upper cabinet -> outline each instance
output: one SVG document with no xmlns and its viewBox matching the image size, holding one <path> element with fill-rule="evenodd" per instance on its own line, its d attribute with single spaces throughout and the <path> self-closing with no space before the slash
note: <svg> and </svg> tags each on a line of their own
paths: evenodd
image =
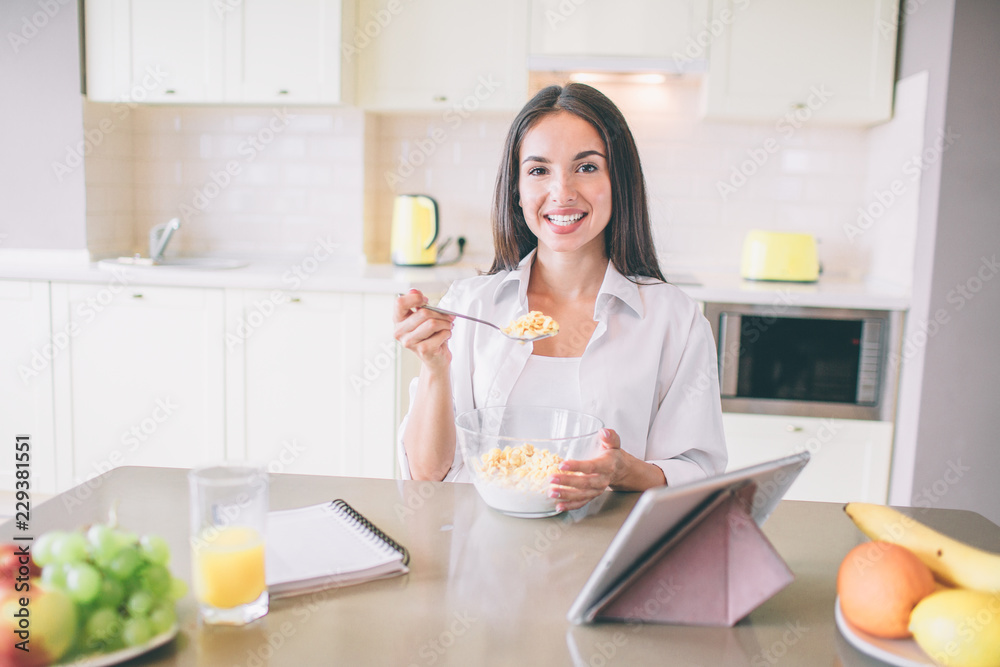
<svg viewBox="0 0 1000 667">
<path fill-rule="evenodd" d="M 234 20 L 228 25 L 227 52 L 227 98 L 235 101 L 265 103 L 335 103 L 351 101 L 353 77 L 344 67 L 354 67 L 341 61 L 342 36 L 349 33 L 354 24 L 353 2 L 322 0 L 300 0 L 290 3 L 285 0 L 243 0 L 234 11 Z"/>
<path fill-rule="evenodd" d="M 640 71 L 649 70 L 683 72 L 703 69 L 707 55 L 703 39 L 699 40 L 699 32 L 707 33 L 708 0 L 676 0 L 669 2 L 651 2 L 647 0 L 593 0 L 581 3 L 564 0 L 531 0 L 529 63 L 532 69 L 560 71 L 583 69 L 608 69 Z"/>
<path fill-rule="evenodd" d="M 470 2 L 466 0 L 437 0 L 433 2 L 411 2 L 403 0 L 360 0 L 357 31 L 344 45 L 345 58 L 358 60 L 358 106 L 379 111 L 423 111 L 440 109 L 446 114 L 452 113 L 457 121 L 474 110 L 509 110 L 518 108 L 527 100 L 527 0 L 505 0 L 501 2 Z"/>
<path fill-rule="evenodd" d="M 223 20 L 209 3 L 199 0 L 176 0 L 166 5 L 155 0 L 132 0 L 120 3 L 129 14 L 125 48 L 116 50 L 116 56 L 130 54 L 126 92 L 130 99 L 152 102 L 223 102 Z M 101 48 L 102 39 L 93 48 Z M 93 41 L 88 33 L 87 45 Z"/>
<path fill-rule="evenodd" d="M 212 0 L 86 0 L 85 15 L 88 96 L 96 101 L 280 104 L 353 104 L 372 111 L 440 111 L 451 124 L 478 110 L 518 110 L 528 98 L 528 70 L 562 72 L 586 71 L 703 73 L 704 118 L 743 121 L 871 125 L 891 118 L 899 0 L 846 0 L 837 3 L 788 0 L 507 0 L 503 2 L 472 2 L 462 0 Z"/>
<path fill-rule="evenodd" d="M 354 70 L 341 57 L 342 38 L 354 27 L 354 0 L 298 0 L 293 4 L 278 0 L 175 0 L 169 4 L 156 0 L 88 0 L 85 6 L 87 93 L 91 100 L 180 103 L 337 104 L 351 101 Z"/>
<path fill-rule="evenodd" d="M 800 121 L 852 124 L 874 124 L 891 118 L 897 32 L 898 2 L 894 0 L 845 0 L 841 2 L 807 2 L 790 0 L 716 0 L 711 24 L 721 26 L 717 35 L 712 34 L 708 74 L 705 84 L 705 118 L 778 122 L 790 115 Z"/>
</svg>

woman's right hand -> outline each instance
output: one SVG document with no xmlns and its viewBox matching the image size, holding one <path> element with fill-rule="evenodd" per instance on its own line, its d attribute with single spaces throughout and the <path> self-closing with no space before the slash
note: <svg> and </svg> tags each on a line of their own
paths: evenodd
<svg viewBox="0 0 1000 667">
<path fill-rule="evenodd" d="M 454 317 L 418 307 L 428 303 L 428 299 L 418 290 L 412 289 L 407 293 L 397 297 L 393 317 L 395 328 L 394 337 L 403 347 L 414 352 L 425 366 L 430 370 L 441 370 L 450 367 L 451 354 L 446 341 L 450 340 Z"/>
</svg>

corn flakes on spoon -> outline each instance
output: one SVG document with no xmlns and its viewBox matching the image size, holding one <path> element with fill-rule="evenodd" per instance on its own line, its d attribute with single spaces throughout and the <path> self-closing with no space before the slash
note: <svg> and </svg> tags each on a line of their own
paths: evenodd
<svg viewBox="0 0 1000 667">
<path fill-rule="evenodd" d="M 538 311 L 532 311 L 528 314 L 512 322 L 506 327 L 502 328 L 496 324 L 467 315 L 450 311 L 430 305 L 424 305 L 420 307 L 439 313 L 463 318 L 492 327 L 508 338 L 522 343 L 538 341 L 556 335 L 559 331 L 558 326 L 552 318 L 543 315 Z"/>
</svg>

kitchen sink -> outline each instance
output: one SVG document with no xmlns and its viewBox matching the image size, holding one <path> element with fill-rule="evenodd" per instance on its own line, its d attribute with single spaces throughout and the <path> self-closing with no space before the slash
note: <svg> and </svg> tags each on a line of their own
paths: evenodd
<svg viewBox="0 0 1000 667">
<path fill-rule="evenodd" d="M 154 263 L 150 258 L 137 257 L 121 257 L 101 260 L 97 263 L 100 268 L 111 268 L 125 266 L 149 269 L 166 268 L 204 270 L 223 270 L 239 268 L 249 265 L 247 261 L 234 259 L 207 257 L 186 257 L 164 258 Z"/>
</svg>

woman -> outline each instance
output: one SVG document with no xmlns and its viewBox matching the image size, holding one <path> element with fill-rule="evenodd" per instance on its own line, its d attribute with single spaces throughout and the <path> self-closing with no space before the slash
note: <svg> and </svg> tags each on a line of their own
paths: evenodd
<svg viewBox="0 0 1000 667">
<path fill-rule="evenodd" d="M 411 409 L 401 428 L 400 464 L 404 477 L 439 480 L 469 480 L 456 441 L 454 415 L 485 406 L 531 404 L 572 409 L 596 415 L 609 427 L 601 432 L 602 453 L 593 459 L 563 462 L 549 489 L 560 510 L 579 508 L 607 489 L 641 491 L 658 485 L 683 483 L 723 472 L 727 459 L 722 427 L 714 338 L 696 303 L 662 278 L 655 254 L 639 157 L 632 134 L 618 108 L 599 91 L 580 83 L 542 89 L 520 112 L 509 131 L 496 184 L 492 216 L 496 259 L 487 274 L 454 283 L 439 305 L 502 325 L 534 309 L 552 317 L 561 326 L 558 336 L 522 346 L 491 329 L 419 308 L 427 299 L 415 289 L 397 299 L 394 316 L 396 340 L 419 356 L 422 371 L 411 389 Z"/>
</svg>

